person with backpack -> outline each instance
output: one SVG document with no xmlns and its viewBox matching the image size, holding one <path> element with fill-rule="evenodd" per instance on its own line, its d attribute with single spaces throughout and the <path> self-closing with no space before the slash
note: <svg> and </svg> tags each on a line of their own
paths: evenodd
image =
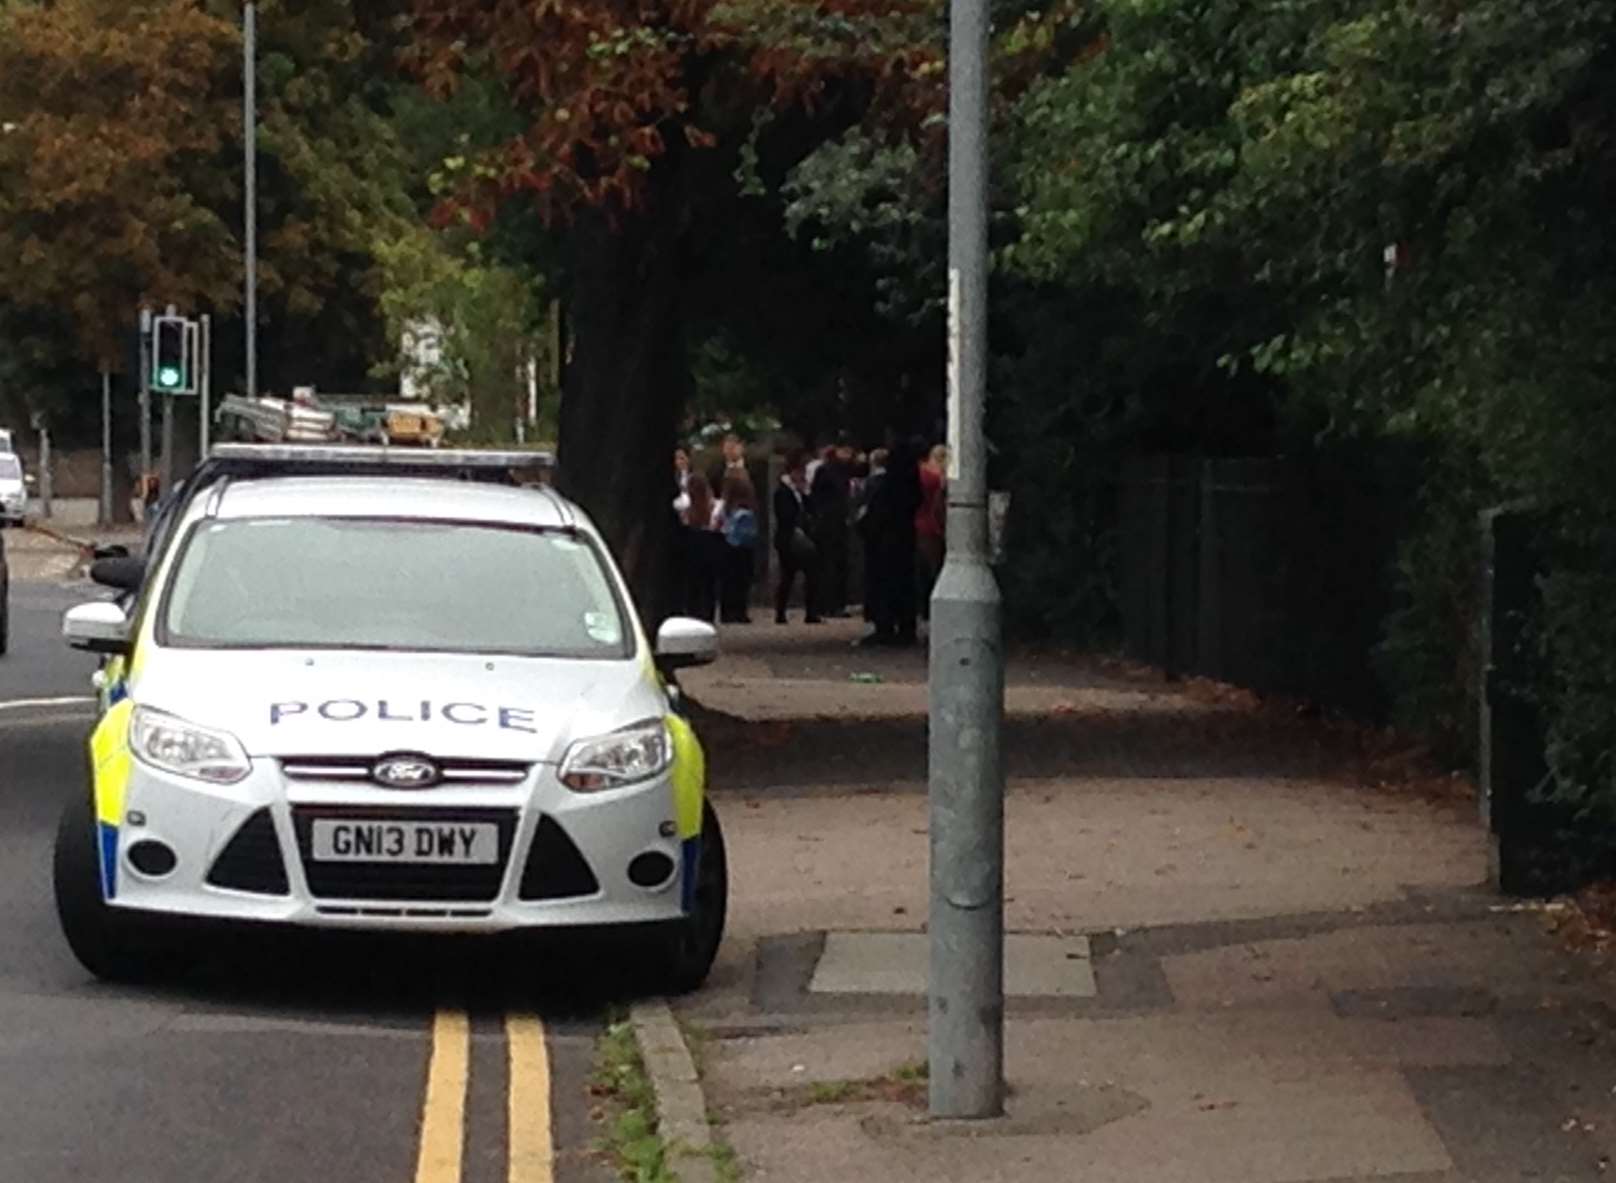
<svg viewBox="0 0 1616 1183">
<path fill-rule="evenodd" d="M 716 514 L 725 545 L 721 562 L 720 585 L 720 618 L 723 623 L 751 623 L 748 608 L 754 565 L 753 559 L 759 532 L 756 510 L 756 493 L 744 470 L 732 469 L 724 478 Z"/>
</svg>

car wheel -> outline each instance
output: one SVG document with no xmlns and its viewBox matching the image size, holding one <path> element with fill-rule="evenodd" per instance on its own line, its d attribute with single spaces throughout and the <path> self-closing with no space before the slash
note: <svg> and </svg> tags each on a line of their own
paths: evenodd
<svg viewBox="0 0 1616 1183">
<path fill-rule="evenodd" d="M 96 819 L 88 793 L 75 793 L 62 812 L 55 842 L 53 865 L 53 883 L 58 919 L 67 942 L 78 961 L 95 976 L 110 981 L 147 981 L 168 967 L 167 950 L 153 941 L 143 941 L 143 925 L 104 902 L 101 888 Z"/>
<path fill-rule="evenodd" d="M 711 802 L 704 803 L 701 855 L 698 866 L 694 906 L 686 917 L 662 928 L 657 935 L 653 979 L 657 992 L 669 994 L 684 994 L 699 988 L 706 979 L 721 944 L 727 911 L 728 885 L 727 856 L 721 827 Z"/>
</svg>

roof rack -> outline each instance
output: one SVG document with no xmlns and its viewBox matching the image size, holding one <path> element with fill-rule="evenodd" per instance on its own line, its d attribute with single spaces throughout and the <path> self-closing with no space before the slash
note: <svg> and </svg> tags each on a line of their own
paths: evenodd
<svg viewBox="0 0 1616 1183">
<path fill-rule="evenodd" d="M 338 475 L 382 472 L 391 475 L 424 475 L 457 477 L 461 479 L 512 481 L 517 474 L 538 475 L 556 467 L 552 453 L 538 451 L 420 448 L 357 445 L 224 443 L 212 447 L 206 465 L 234 476 L 306 473 L 324 475 Z"/>
</svg>

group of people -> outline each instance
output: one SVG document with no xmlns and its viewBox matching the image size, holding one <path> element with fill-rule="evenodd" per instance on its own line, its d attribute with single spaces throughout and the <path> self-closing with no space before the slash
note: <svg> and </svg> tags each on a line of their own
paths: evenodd
<svg viewBox="0 0 1616 1183">
<path fill-rule="evenodd" d="M 805 624 L 848 615 L 852 595 L 855 548 L 863 557 L 863 611 L 872 628 L 863 644 L 912 646 L 944 556 L 947 451 L 940 446 L 928 450 L 919 441 L 899 440 L 861 455 L 846 441 L 826 447 L 816 457 L 799 448 L 786 454 L 783 473 L 771 496 L 772 547 L 776 558 L 775 621 L 786 624 L 793 594 L 801 583 Z M 747 624 L 760 530 L 758 493 L 747 467 L 744 442 L 733 434 L 724 439 L 722 460 L 709 475 L 693 472 L 687 452 L 675 452 L 676 493 L 673 504 L 681 525 L 684 595 L 683 612 L 701 619 Z"/>
<path fill-rule="evenodd" d="M 724 439 L 721 463 L 708 476 L 692 471 L 688 454 L 683 448 L 675 452 L 676 494 L 673 505 L 681 527 L 681 551 L 683 573 L 683 613 L 710 622 L 716 616 L 725 623 L 750 623 L 749 604 L 754 572 L 754 560 L 760 528 L 757 493 L 746 464 L 744 445 L 737 434 Z"/>
</svg>

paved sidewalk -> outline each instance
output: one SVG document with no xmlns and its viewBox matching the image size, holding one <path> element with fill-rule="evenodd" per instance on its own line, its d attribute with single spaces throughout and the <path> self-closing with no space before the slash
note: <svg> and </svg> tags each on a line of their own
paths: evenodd
<svg viewBox="0 0 1616 1183">
<path fill-rule="evenodd" d="M 1007 1026 L 1008 1117 L 993 1122 L 932 1124 L 925 1119 L 926 805 L 924 795 L 924 655 L 853 651 L 851 624 L 727 629 L 725 660 L 684 680 L 702 708 L 734 876 L 730 933 L 709 988 L 678 1006 L 693 1035 L 709 1103 L 748 1180 L 1153 1183 L 1437 1183 L 1604 1179 L 1616 1144 L 1616 1017 L 1601 966 L 1565 951 L 1549 930 L 1564 912 L 1500 899 L 1486 889 L 1485 839 L 1466 794 L 1444 782 L 1374 786 L 1382 771 L 1351 736 L 1276 718 L 1233 695 L 1177 687 L 1080 660 L 1014 662 L 1009 682 L 1006 917 L 1013 941 Z"/>
<path fill-rule="evenodd" d="M 5 530 L 5 551 L 11 579 L 15 582 L 61 582 L 81 577 L 87 569 L 89 560 L 86 551 L 79 543 L 121 544 L 134 548 L 139 548 L 141 537 L 138 527 L 63 527 L 54 521 Z"/>
</svg>

